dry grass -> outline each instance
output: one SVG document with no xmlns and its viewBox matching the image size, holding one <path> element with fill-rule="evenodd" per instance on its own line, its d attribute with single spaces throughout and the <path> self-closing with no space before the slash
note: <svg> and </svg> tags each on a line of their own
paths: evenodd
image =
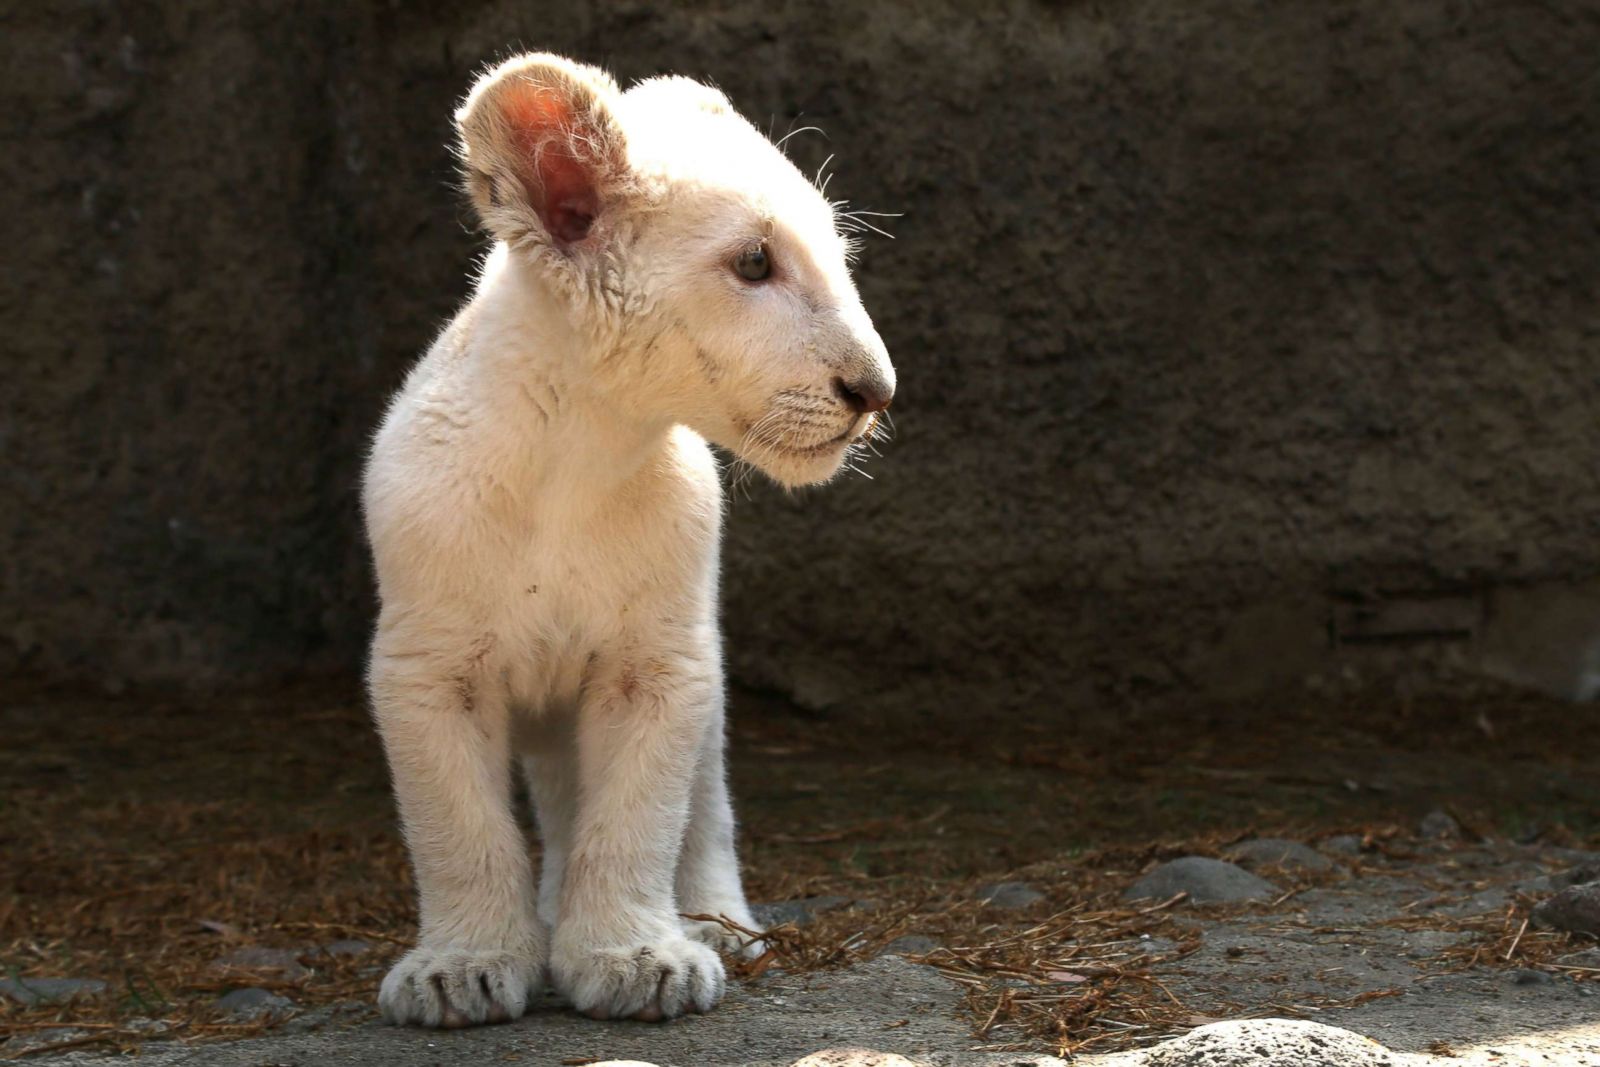
<svg viewBox="0 0 1600 1067">
<path fill-rule="evenodd" d="M 1167 954 L 1145 951 L 1146 940 L 1167 934 L 1186 935 L 1167 927 L 1163 913 L 1180 897 L 1146 908 L 1108 907 L 1088 901 L 1013 933 L 985 932 L 929 954 L 923 959 L 966 988 L 967 1004 L 980 1021 L 977 1036 L 990 1039 L 998 1025 L 1008 1025 L 1030 1040 L 1047 1042 L 1062 1056 L 1093 1049 L 1127 1047 L 1192 1025 L 1196 1014 L 1164 984 L 1154 968 L 1159 964 L 1181 958 L 1198 948 L 1198 940 L 1181 941 Z M 1012 1047 L 1028 1048 L 1028 1041 Z"/>
<path fill-rule="evenodd" d="M 211 1038 L 244 1036 L 265 1027 L 221 1019 L 211 1006 L 217 996 L 235 987 L 261 987 L 286 994 L 303 1007 L 371 997 L 374 979 L 367 970 L 386 948 L 402 944 L 412 920 L 404 855 L 392 834 L 306 831 L 255 837 L 250 826 L 212 822 L 219 810 L 202 811 L 176 804 L 145 830 L 175 845 L 156 855 L 119 853 L 114 847 L 87 848 L 58 834 L 40 833 L 0 916 L 0 956 L 11 975 L 94 977 L 109 983 L 108 995 L 64 1006 L 0 1006 L 0 1038 L 24 1030 L 64 1027 L 92 1030 L 74 1043 L 132 1048 L 158 1028 L 166 1037 Z M 242 945 L 298 949 L 305 973 L 294 978 L 272 969 L 219 968 L 217 958 Z M 124 815 L 114 807 L 78 813 L 76 830 L 109 846 Z M 364 939 L 378 948 L 370 957 L 329 956 L 316 947 L 340 939 Z M 185 848 L 191 834 L 205 843 Z"/>
<path fill-rule="evenodd" d="M 102 708 L 81 709 L 83 736 L 61 736 L 57 720 L 10 722 L 9 789 L 0 818 L 0 967 L 8 977 L 72 976 L 106 981 L 107 994 L 65 1005 L 22 1007 L 0 998 L 0 1037 L 66 1028 L 85 1031 L 66 1038 L 71 1044 L 127 1049 L 152 1036 L 211 1039 L 255 1033 L 266 1025 L 223 1019 L 211 1006 L 220 993 L 253 985 L 285 993 L 303 1008 L 372 996 L 373 977 L 366 971 L 406 937 L 413 921 L 406 859 L 387 810 L 386 790 L 358 709 L 305 706 L 290 731 L 264 731 L 253 707 L 237 708 L 238 716 L 211 718 L 179 704 L 137 707 L 137 716 L 107 716 Z M 218 958 L 246 944 L 300 950 L 305 974 L 217 968 Z M 379 949 L 366 957 L 325 956 L 317 947 L 342 938 L 365 940 Z"/>
<path fill-rule="evenodd" d="M 1063 910 L 1053 903 L 1035 905 L 1024 913 L 1049 912 L 1038 919 L 1007 916 L 978 902 L 973 886 L 927 885 L 917 899 L 830 912 L 805 928 L 787 924 L 764 933 L 716 919 L 748 940 L 762 938 L 768 947 L 764 955 L 735 965 L 740 977 L 757 978 L 776 966 L 789 973 L 806 973 L 846 966 L 879 955 L 892 940 L 911 932 L 935 935 L 942 947 L 908 958 L 934 967 L 964 989 L 966 1003 L 976 1023 L 974 1035 L 998 1050 L 1033 1048 L 1044 1042 L 1064 1055 L 1091 1048 L 1118 1048 L 1192 1024 L 1193 1014 L 1165 987 L 1154 971 L 1158 964 L 1182 957 L 1199 946 L 1189 933 L 1170 922 L 1170 909 L 1182 897 L 1143 908 L 1109 904 L 1115 893 L 1088 870 L 1072 889 L 1080 895 Z M 1167 953 L 1150 952 L 1151 938 L 1189 938 Z M 996 1031 L 1003 1027 L 1024 1040 L 993 1044 Z"/>
<path fill-rule="evenodd" d="M 1537 970 L 1570 975 L 1577 981 L 1600 981 L 1600 967 L 1567 962 L 1595 947 L 1595 939 L 1571 932 L 1534 928 L 1531 918 L 1532 905 L 1537 902 L 1528 896 L 1517 896 L 1503 911 L 1462 917 L 1431 915 L 1387 921 L 1384 925 L 1411 930 L 1429 930 L 1470 935 L 1460 943 L 1441 950 L 1432 974 L 1452 973 L 1479 968 Z"/>
<path fill-rule="evenodd" d="M 930 936 L 941 947 L 908 958 L 933 967 L 961 987 L 976 1037 L 993 1051 L 1036 1051 L 1045 1047 L 1061 1057 L 1142 1046 L 1214 1019 L 1186 1004 L 1162 978 L 1163 969 L 1200 948 L 1198 930 L 1181 911 L 1191 908 L 1180 894 L 1166 901 L 1128 904 L 1119 895 L 1135 874 L 1149 864 L 1183 855 L 1214 855 L 1240 835 L 1232 833 L 1131 848 L 1095 850 L 1068 861 L 1041 862 L 1009 873 L 1046 894 L 1044 899 L 1016 912 L 983 904 L 976 879 L 904 881 L 895 899 L 827 912 L 803 928 L 787 925 L 765 934 L 768 952 L 738 966 L 743 977 L 757 977 L 775 967 L 795 974 L 842 967 L 879 955 L 894 939 L 912 933 Z M 1203 908 L 1214 917 L 1284 909 L 1296 894 L 1332 878 L 1279 871 L 1274 874 L 1292 888 L 1265 904 Z M 1293 1005 L 1237 1005 L 1233 1017 L 1294 1011 Z M 1303 998 L 1328 1008 L 1340 1003 L 1333 998 Z M 760 934 L 719 920 L 748 939 Z M 1387 994 L 1376 993 L 1348 999 L 1351 1004 Z"/>
</svg>

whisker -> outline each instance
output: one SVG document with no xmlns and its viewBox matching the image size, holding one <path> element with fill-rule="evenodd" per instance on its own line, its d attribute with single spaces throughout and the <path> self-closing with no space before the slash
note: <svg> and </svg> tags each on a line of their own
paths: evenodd
<svg viewBox="0 0 1600 1067">
<path fill-rule="evenodd" d="M 831 153 L 817 169 L 816 176 L 813 180 L 813 185 L 821 190 L 825 193 L 826 183 L 824 179 L 824 175 L 829 165 L 835 157 L 837 153 Z"/>
<path fill-rule="evenodd" d="M 808 132 L 816 132 L 822 135 L 826 140 L 826 134 L 821 128 L 813 125 L 809 125 L 796 129 L 791 129 L 781 138 L 775 142 L 775 147 L 782 149 L 785 143 L 794 136 Z"/>
<path fill-rule="evenodd" d="M 895 239 L 893 234 L 888 232 L 868 221 L 850 216 L 853 220 L 866 229 L 892 240 Z"/>
<path fill-rule="evenodd" d="M 843 466 L 847 470 L 860 475 L 868 480 L 874 480 L 861 464 L 865 461 L 857 455 L 855 458 L 847 459 Z"/>
</svg>

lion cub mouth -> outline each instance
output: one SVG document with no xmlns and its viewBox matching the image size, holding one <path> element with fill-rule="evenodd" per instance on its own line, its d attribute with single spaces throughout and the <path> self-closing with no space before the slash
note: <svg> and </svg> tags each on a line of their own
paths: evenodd
<svg viewBox="0 0 1600 1067">
<path fill-rule="evenodd" d="M 824 441 L 809 445 L 793 445 L 779 441 L 771 442 L 781 449 L 797 456 L 814 456 L 826 453 L 867 437 L 875 427 L 877 418 L 876 414 L 868 414 L 863 418 L 853 423 L 842 432 Z"/>
</svg>

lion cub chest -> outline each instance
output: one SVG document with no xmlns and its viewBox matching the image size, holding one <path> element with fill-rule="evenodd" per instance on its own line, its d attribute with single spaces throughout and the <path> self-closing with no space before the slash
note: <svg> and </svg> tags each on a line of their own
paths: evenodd
<svg viewBox="0 0 1600 1067">
<path fill-rule="evenodd" d="M 595 501 L 548 501 L 529 515 L 515 562 L 500 579 L 501 625 L 511 648 L 526 651 L 508 657 L 508 680 L 518 703 L 538 703 L 550 698 L 553 690 L 575 687 L 574 677 L 590 654 L 613 646 L 691 640 L 690 635 L 714 623 L 722 499 L 715 461 L 705 441 L 681 427 L 671 432 L 658 461 L 648 465 L 621 490 Z"/>
</svg>

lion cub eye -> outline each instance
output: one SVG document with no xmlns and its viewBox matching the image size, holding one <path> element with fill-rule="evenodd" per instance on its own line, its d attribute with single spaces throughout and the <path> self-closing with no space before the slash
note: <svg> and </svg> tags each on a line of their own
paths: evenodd
<svg viewBox="0 0 1600 1067">
<path fill-rule="evenodd" d="M 750 247 L 741 253 L 734 262 L 734 268 L 741 277 L 752 282 L 765 280 L 771 273 L 771 261 L 764 244 Z"/>
</svg>

